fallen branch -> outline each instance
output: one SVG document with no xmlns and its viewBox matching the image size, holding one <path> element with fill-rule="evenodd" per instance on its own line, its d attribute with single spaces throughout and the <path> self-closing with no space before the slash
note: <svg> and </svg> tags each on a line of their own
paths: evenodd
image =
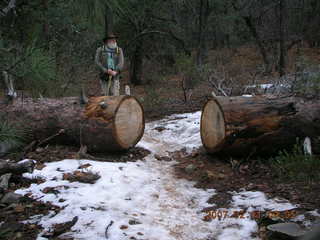
<svg viewBox="0 0 320 240">
<path fill-rule="evenodd" d="M 108 224 L 106 228 L 105 235 L 106 239 L 108 239 L 108 231 L 110 227 L 111 227 L 114 222 L 111 220 L 109 224 Z"/>
<path fill-rule="evenodd" d="M 35 164 L 33 160 L 26 160 L 19 163 L 14 163 L 3 160 L 0 160 L 0 175 L 2 175 L 8 173 L 18 174 L 22 174 L 27 172 L 32 173 L 34 168 Z"/>
<path fill-rule="evenodd" d="M 208 78 L 208 82 L 212 85 L 212 87 L 223 94 L 223 96 L 227 97 L 228 95 L 222 88 L 221 86 L 223 81 L 220 81 L 218 84 L 218 85 L 211 79 L 215 77 L 211 76 Z"/>
<path fill-rule="evenodd" d="M 62 234 L 63 234 L 70 231 L 72 227 L 76 224 L 78 220 L 78 216 L 75 216 L 72 220 L 64 223 L 56 224 L 53 225 L 53 231 L 47 233 L 42 236 L 49 238 L 50 239 L 54 239 Z"/>
<path fill-rule="evenodd" d="M 64 133 L 65 131 L 64 129 L 60 129 L 58 132 L 58 133 L 55 134 L 50 136 L 47 138 L 46 138 L 38 143 L 37 146 L 38 147 L 39 147 L 44 144 L 48 142 L 54 138 Z"/>
<path fill-rule="evenodd" d="M 33 141 L 25 147 L 23 151 L 22 157 L 25 157 L 28 153 L 33 151 L 35 150 L 37 145 L 37 141 Z"/>
<path fill-rule="evenodd" d="M 0 14 L 2 16 L 6 16 L 10 10 L 15 8 L 16 6 L 16 0 L 10 0 L 10 1 L 7 6 L 7 8 L 6 6 L 3 10 L 2 8 Z"/>
<path fill-rule="evenodd" d="M 22 156 L 24 157 L 30 152 L 34 151 L 35 150 L 39 147 L 40 147 L 44 144 L 50 141 L 54 138 L 64 133 L 65 131 L 64 129 L 60 129 L 58 132 L 38 142 L 39 141 L 33 141 L 25 147 Z"/>
</svg>

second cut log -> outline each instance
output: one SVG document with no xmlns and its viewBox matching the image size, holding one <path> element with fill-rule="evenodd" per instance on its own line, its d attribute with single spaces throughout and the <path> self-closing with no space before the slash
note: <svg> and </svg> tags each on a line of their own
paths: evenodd
<svg viewBox="0 0 320 240">
<path fill-rule="evenodd" d="M 280 150 L 289 149 L 299 140 L 304 140 L 305 137 L 309 137 L 316 142 L 320 135 L 320 100 L 307 101 L 300 98 L 289 97 L 285 98 L 272 99 L 265 97 L 254 97 L 250 98 L 244 97 L 218 97 L 208 101 L 203 108 L 201 120 L 201 137 L 204 146 L 209 153 L 230 157 L 246 157 L 254 156 L 269 157 L 278 154 Z M 319 151 L 319 147 L 314 145 L 314 149 L 315 153 Z"/>
</svg>

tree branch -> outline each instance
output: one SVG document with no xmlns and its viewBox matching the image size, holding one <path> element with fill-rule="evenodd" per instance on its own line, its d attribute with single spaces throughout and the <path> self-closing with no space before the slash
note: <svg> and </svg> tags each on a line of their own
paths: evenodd
<svg viewBox="0 0 320 240">
<path fill-rule="evenodd" d="M 33 160 L 27 160 L 17 163 L 9 162 L 0 159 L 0 175 L 8 173 L 18 174 L 22 174 L 27 172 L 32 173 L 34 168 L 35 164 Z"/>
<path fill-rule="evenodd" d="M 7 15 L 10 10 L 15 8 L 16 6 L 16 0 L 10 0 L 11 1 L 8 3 L 7 7 L 3 8 L 5 9 L 1 9 L 0 13 L 0 17 L 1 16 L 3 17 Z"/>
<path fill-rule="evenodd" d="M 124 47 L 127 48 L 128 48 L 139 39 L 146 36 L 147 35 L 156 34 L 168 36 L 170 37 L 181 44 L 186 54 L 190 56 L 191 54 L 191 52 L 187 49 L 186 49 L 184 41 L 175 36 L 172 32 L 165 32 L 156 30 L 152 30 L 150 31 L 144 31 L 135 36 L 132 40 L 130 40 L 128 44 Z"/>
</svg>

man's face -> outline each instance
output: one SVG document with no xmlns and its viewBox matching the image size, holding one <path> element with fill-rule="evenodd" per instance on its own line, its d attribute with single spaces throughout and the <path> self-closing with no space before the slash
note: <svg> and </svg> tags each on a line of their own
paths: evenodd
<svg viewBox="0 0 320 240">
<path fill-rule="evenodd" d="M 112 45 L 116 43 L 116 39 L 108 39 L 107 42 L 108 45 Z"/>
</svg>

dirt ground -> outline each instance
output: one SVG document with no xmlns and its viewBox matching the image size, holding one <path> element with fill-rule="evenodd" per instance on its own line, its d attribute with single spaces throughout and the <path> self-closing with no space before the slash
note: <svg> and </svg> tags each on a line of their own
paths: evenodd
<svg viewBox="0 0 320 240">
<path fill-rule="evenodd" d="M 42 229 L 42 227 L 38 225 L 30 223 L 22 224 L 22 220 L 23 221 L 30 219 L 30 217 L 38 215 L 48 215 L 50 211 L 58 213 L 60 208 L 51 204 L 42 202 L 40 199 L 33 199 L 28 196 L 24 196 L 18 203 L 6 204 L 0 203 L 0 224 L 0 233 L 0 239 L 6 240 L 10 239 L 11 240 L 19 239 L 34 240 Z M 30 186 L 30 184 L 34 183 L 41 182 L 41 179 L 32 179 L 32 180 L 19 176 L 15 176 L 13 175 L 10 180 L 10 185 L 9 189 L 1 193 L 3 194 L 7 192 L 15 191 L 17 189 Z"/>
<path fill-rule="evenodd" d="M 175 166 L 175 172 L 177 177 L 187 179 L 196 182 L 196 187 L 207 189 L 216 189 L 216 194 L 211 197 L 208 202 L 217 204 L 215 208 L 202 209 L 206 212 L 222 208 L 228 209 L 232 200 L 232 194 L 229 192 L 238 191 L 259 191 L 263 192 L 270 198 L 279 198 L 288 200 L 291 204 L 297 204 L 301 207 L 295 209 L 288 214 L 284 212 L 280 214 L 285 217 L 280 221 L 289 221 L 298 215 L 305 214 L 306 218 L 312 222 L 316 221 L 315 217 L 305 213 L 320 208 L 320 185 L 316 182 L 311 183 L 301 182 L 284 182 L 275 176 L 272 169 L 268 164 L 264 164 L 259 161 L 252 160 L 248 163 L 244 163 L 240 165 L 223 160 L 220 160 L 206 153 L 204 149 L 200 148 L 191 154 L 187 154 L 183 151 L 177 152 L 172 155 L 174 160 L 178 162 Z M 267 239 L 265 235 L 265 226 L 274 222 L 267 213 L 263 214 L 255 219 L 259 225 L 260 229 L 259 235 L 263 239 Z M 192 171 L 186 170 L 192 165 Z M 246 213 L 246 208 L 242 210 Z"/>
<path fill-rule="evenodd" d="M 295 204 L 297 203 L 301 206 L 301 210 L 311 210 L 320 208 L 320 187 L 318 183 L 292 182 L 283 182 L 276 178 L 275 174 L 272 171 L 271 167 L 258 161 L 253 160 L 248 163 L 244 163 L 239 166 L 232 167 L 231 163 L 227 161 L 218 159 L 206 153 L 204 149 L 201 148 L 190 155 L 187 155 L 182 152 L 173 153 L 174 159 L 179 162 L 175 166 L 177 178 L 184 178 L 196 182 L 196 187 L 207 189 L 213 188 L 217 190 L 218 194 L 213 197 L 212 202 L 217 202 L 218 200 L 217 208 L 223 208 L 229 205 L 231 195 L 227 192 L 234 191 L 239 191 L 239 189 L 244 189 L 248 191 L 261 191 L 272 197 L 281 197 L 286 199 Z M 191 174 L 184 169 L 190 164 L 194 165 L 195 169 Z"/>
</svg>

